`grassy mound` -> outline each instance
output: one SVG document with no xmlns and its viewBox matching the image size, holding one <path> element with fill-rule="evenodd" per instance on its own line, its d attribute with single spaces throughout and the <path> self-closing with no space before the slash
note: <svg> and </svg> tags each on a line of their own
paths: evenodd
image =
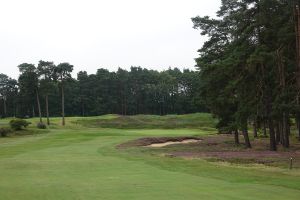
<svg viewBox="0 0 300 200">
<path fill-rule="evenodd" d="M 214 129 L 216 121 L 210 114 L 204 113 L 195 113 L 197 114 L 179 115 L 169 115 L 163 116 L 147 115 L 125 116 L 121 116 L 115 115 L 115 117 L 101 118 L 92 118 L 80 119 L 75 122 L 84 126 L 89 127 L 115 128 L 126 129 L 165 129 L 188 128 L 199 128 L 203 130 L 216 130 Z"/>
</svg>

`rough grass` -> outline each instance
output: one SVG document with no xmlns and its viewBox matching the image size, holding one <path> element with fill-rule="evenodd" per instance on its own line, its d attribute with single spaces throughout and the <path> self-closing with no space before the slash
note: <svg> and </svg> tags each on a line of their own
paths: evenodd
<svg viewBox="0 0 300 200">
<path fill-rule="evenodd" d="M 133 148 L 122 150 L 115 148 L 119 144 L 143 137 L 160 137 L 194 136 L 203 137 L 211 133 L 211 131 L 196 129 L 119 129 L 92 127 L 76 123 L 76 121 L 86 119 L 76 118 L 67 118 L 67 126 L 63 128 L 59 125 L 60 119 L 52 119 L 53 124 L 48 129 L 49 133 L 4 138 L 0 138 L 0 199 L 11 200 L 20 199 L 24 200 L 41 199 L 81 199 L 130 200 L 134 199 L 155 200 L 167 200 L 171 199 L 178 200 L 186 199 L 190 200 L 207 199 L 270 199 L 274 200 L 289 199 L 299 199 L 300 193 L 300 175 L 299 170 L 291 170 L 267 167 L 248 167 L 210 162 L 201 159 L 197 160 L 187 160 L 179 158 L 171 158 L 151 153 L 145 148 Z"/>
<path fill-rule="evenodd" d="M 215 162 L 227 162 L 237 164 L 263 164 L 267 166 L 278 167 L 285 169 L 289 169 L 290 165 L 290 158 L 293 157 L 293 169 L 300 169 L 300 143 L 294 140 L 289 149 L 285 149 L 278 145 L 278 152 L 269 151 L 269 142 L 267 138 L 251 140 L 253 147 L 252 149 L 246 149 L 243 144 L 236 146 L 233 141 L 233 135 L 210 135 L 208 136 L 202 136 L 200 143 L 192 144 L 172 145 L 161 148 L 147 148 L 148 152 L 154 155 L 165 155 L 173 157 L 180 157 L 188 159 L 203 159 Z M 144 146 L 161 141 L 171 141 L 178 138 L 140 138 L 139 139 L 121 144 L 120 147 L 127 147 L 125 148 Z"/>
<path fill-rule="evenodd" d="M 147 115 L 125 116 L 115 116 L 108 118 L 96 118 L 80 119 L 75 122 L 84 126 L 89 127 L 116 128 L 125 129 L 167 129 L 190 128 L 195 128 L 205 130 L 216 130 L 214 129 L 216 122 L 216 120 L 212 118 L 211 114 L 201 113 L 196 114 L 182 115 L 169 115 L 165 116 Z"/>
</svg>

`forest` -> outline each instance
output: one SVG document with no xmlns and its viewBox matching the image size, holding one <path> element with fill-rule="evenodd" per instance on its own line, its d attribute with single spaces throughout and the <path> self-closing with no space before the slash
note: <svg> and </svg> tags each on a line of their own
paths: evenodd
<svg viewBox="0 0 300 200">
<path fill-rule="evenodd" d="M 120 114 L 124 115 L 147 114 L 155 114 L 159 115 L 174 114 L 184 114 L 205 111 L 205 107 L 200 103 L 198 95 L 199 81 L 197 72 L 189 70 L 185 70 L 181 71 L 176 68 L 160 72 L 139 67 L 131 67 L 130 71 L 119 68 L 117 72 L 111 72 L 102 68 L 97 70 L 96 74 L 88 74 L 84 71 L 80 71 L 77 75 L 77 78 L 72 78 L 71 73 L 74 67 L 68 63 L 62 63 L 56 66 L 53 62 L 39 61 L 38 65 L 23 63 L 18 66 L 20 73 L 18 80 L 13 79 L 4 74 L 0 74 L 0 82 L 1 104 L 0 115 L 3 117 L 17 117 L 54 116 L 61 116 L 62 110 L 62 99 L 66 116 L 96 116 L 106 114 Z"/>
<path fill-rule="evenodd" d="M 265 135 L 269 134 L 271 150 L 276 150 L 278 143 L 288 148 L 290 144 L 290 128 L 292 123 L 296 122 L 300 136 L 300 27 L 299 1 L 285 0 L 245 0 L 239 1 L 223 0 L 216 19 L 206 16 L 193 18 L 194 28 L 201 30 L 201 34 L 209 38 L 199 51 L 200 57 L 195 60 L 199 69 L 201 84 L 200 95 L 208 108 L 219 120 L 218 128 L 224 131 L 231 132 L 238 136 L 238 130 L 242 131 L 247 148 L 251 148 L 248 133 L 249 125 L 253 126 L 254 137 L 257 137 L 257 130 L 262 129 Z M 238 137 L 235 142 L 238 143 Z"/>
</svg>

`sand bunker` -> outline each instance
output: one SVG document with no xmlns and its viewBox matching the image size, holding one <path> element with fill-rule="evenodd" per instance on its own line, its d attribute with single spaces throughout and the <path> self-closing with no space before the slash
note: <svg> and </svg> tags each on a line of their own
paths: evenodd
<svg viewBox="0 0 300 200">
<path fill-rule="evenodd" d="M 200 141 L 201 140 L 193 139 L 185 139 L 187 140 L 179 141 L 170 141 L 162 143 L 155 143 L 145 146 L 148 147 L 152 147 L 156 148 L 163 147 L 175 144 L 185 144 L 196 143 Z"/>
<path fill-rule="evenodd" d="M 202 141 L 202 139 L 198 137 L 188 136 L 186 137 L 155 137 L 145 138 L 141 138 L 134 140 L 129 141 L 118 145 L 117 148 L 121 149 L 133 147 L 163 147 L 175 144 L 183 144 L 196 143 Z"/>
</svg>

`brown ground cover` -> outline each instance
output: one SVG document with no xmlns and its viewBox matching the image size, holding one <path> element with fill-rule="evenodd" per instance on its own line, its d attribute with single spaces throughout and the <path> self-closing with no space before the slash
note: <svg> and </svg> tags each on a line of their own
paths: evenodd
<svg viewBox="0 0 300 200">
<path fill-rule="evenodd" d="M 243 144 L 239 145 L 233 144 L 233 135 L 213 135 L 215 136 L 195 137 L 176 137 L 146 138 L 142 138 L 119 145 L 118 148 L 141 147 L 149 149 L 153 153 L 162 154 L 167 156 L 194 159 L 200 158 L 212 161 L 224 161 L 233 163 L 250 164 L 262 164 L 286 168 L 290 166 L 290 159 L 293 158 L 293 168 L 300 168 L 300 142 L 293 142 L 290 149 L 284 149 L 279 144 L 277 152 L 269 151 L 269 142 L 268 138 L 261 138 L 252 140 L 253 149 L 246 149 Z M 152 144 L 163 143 L 171 141 L 181 141 L 188 140 L 191 139 L 195 139 L 200 141 L 196 143 L 183 144 L 177 144 L 161 147 L 163 148 L 152 148 L 148 146 Z"/>
</svg>

